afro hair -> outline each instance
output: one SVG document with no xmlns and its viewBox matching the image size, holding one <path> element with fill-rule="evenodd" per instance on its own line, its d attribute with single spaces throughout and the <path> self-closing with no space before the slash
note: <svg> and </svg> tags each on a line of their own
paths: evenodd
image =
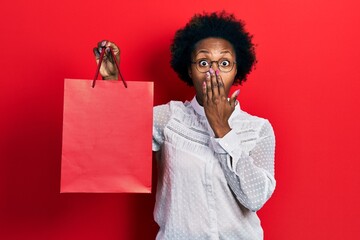
<svg viewBox="0 0 360 240">
<path fill-rule="evenodd" d="M 224 12 L 219 12 L 199 14 L 194 15 L 186 25 L 184 28 L 178 30 L 176 33 L 170 48 L 171 52 L 171 57 L 170 64 L 174 71 L 178 74 L 179 78 L 191 86 L 193 86 L 192 80 L 188 74 L 188 69 L 191 63 L 191 55 L 195 48 L 196 44 L 201 40 L 212 37 L 227 40 L 233 46 L 236 56 L 236 63 L 237 73 L 234 80 L 234 84 L 240 84 L 245 81 L 247 76 L 252 70 L 256 62 L 255 48 L 252 42 L 252 36 L 244 28 L 244 23 L 240 20 L 236 19 L 233 14 L 229 14 L 223 11 Z"/>
</svg>

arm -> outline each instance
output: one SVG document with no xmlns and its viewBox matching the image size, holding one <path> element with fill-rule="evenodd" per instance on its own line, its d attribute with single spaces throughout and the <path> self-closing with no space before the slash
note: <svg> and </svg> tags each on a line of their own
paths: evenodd
<svg viewBox="0 0 360 240">
<path fill-rule="evenodd" d="M 252 141 L 256 141 L 255 145 L 251 151 L 245 151 L 242 146 L 241 139 L 238 132 L 237 134 L 233 129 L 221 139 L 213 139 L 212 141 L 214 149 L 218 157 L 229 186 L 231 188 L 239 202 L 247 208 L 253 211 L 259 210 L 271 196 L 275 188 L 276 184 L 274 176 L 274 161 L 275 139 L 272 127 L 268 121 L 265 121 L 260 131 L 258 139 Z"/>
<path fill-rule="evenodd" d="M 164 141 L 164 129 L 169 120 L 170 116 L 170 103 L 162 105 L 160 105 L 153 108 L 153 133 L 152 146 L 152 150 L 157 153 L 160 149 Z"/>
<path fill-rule="evenodd" d="M 269 122 L 264 120 L 261 129 L 257 129 L 259 135 L 253 136 L 256 139 L 244 139 L 244 135 L 241 132 L 231 128 L 229 123 L 229 119 L 235 108 L 236 99 L 238 92 L 233 94 L 229 101 L 227 100 L 223 80 L 218 72 L 211 71 L 206 76 L 203 86 L 203 104 L 207 119 L 215 135 L 216 139 L 212 139 L 212 143 L 215 153 L 217 154 L 229 186 L 241 204 L 253 211 L 259 210 L 271 196 L 275 188 L 274 169 L 274 156 L 275 140 L 273 130 Z M 241 141 L 256 141 L 250 152 Z"/>
</svg>

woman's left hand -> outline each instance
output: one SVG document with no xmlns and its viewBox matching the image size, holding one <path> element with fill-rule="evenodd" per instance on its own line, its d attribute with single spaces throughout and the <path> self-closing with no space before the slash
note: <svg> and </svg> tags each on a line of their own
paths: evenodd
<svg viewBox="0 0 360 240">
<path fill-rule="evenodd" d="M 210 73 L 206 73 L 206 79 L 203 84 L 203 105 L 205 112 L 207 118 L 210 125 L 214 132 L 216 138 L 221 138 L 227 134 L 231 129 L 229 125 L 228 120 L 235 108 L 236 99 L 239 93 L 239 90 L 235 91 L 232 95 L 228 101 L 225 91 L 224 84 L 218 70 L 216 72 L 212 69 L 210 69 Z"/>
</svg>

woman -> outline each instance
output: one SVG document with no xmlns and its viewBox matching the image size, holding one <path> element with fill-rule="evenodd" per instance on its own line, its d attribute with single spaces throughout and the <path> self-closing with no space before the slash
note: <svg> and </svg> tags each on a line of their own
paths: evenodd
<svg viewBox="0 0 360 240">
<path fill-rule="evenodd" d="M 237 98 L 239 89 L 228 99 L 230 86 L 244 82 L 256 61 L 252 38 L 244 29 L 244 25 L 233 16 L 223 13 L 195 15 L 185 27 L 177 31 L 171 47 L 171 65 L 180 78 L 195 89 L 195 97 L 189 102 L 172 101 L 167 104 L 154 107 L 153 142 L 153 150 L 158 152 L 158 182 L 154 217 L 160 228 L 156 239 L 237 239 L 263 239 L 263 232 L 256 211 L 260 209 L 270 197 L 275 189 L 274 168 L 274 156 L 275 140 L 273 130 L 269 122 L 265 119 L 253 116 L 241 110 Z M 101 73 L 104 79 L 117 79 L 117 73 L 112 62 L 108 57 L 101 67 Z M 119 48 L 113 43 L 104 41 L 98 44 L 113 49 L 119 58 Z M 100 49 L 95 47 L 94 52 L 98 59 Z"/>
</svg>

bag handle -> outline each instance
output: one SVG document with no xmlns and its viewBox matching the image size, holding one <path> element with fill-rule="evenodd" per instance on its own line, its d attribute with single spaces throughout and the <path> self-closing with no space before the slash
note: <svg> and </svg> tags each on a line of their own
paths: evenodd
<svg viewBox="0 0 360 240">
<path fill-rule="evenodd" d="M 97 80 L 101 65 L 102 62 L 104 57 L 105 52 L 107 47 L 103 46 L 102 45 L 102 50 L 100 56 L 99 61 L 95 75 L 94 79 L 92 83 L 92 88 L 96 87 L 95 86 L 96 80 Z M 116 57 L 112 49 L 110 48 L 109 48 L 113 59 L 116 66 L 118 70 L 119 75 L 125 87 L 126 88 L 127 88 L 127 84 L 122 75 L 120 71 L 119 65 L 116 59 Z"/>
</svg>

